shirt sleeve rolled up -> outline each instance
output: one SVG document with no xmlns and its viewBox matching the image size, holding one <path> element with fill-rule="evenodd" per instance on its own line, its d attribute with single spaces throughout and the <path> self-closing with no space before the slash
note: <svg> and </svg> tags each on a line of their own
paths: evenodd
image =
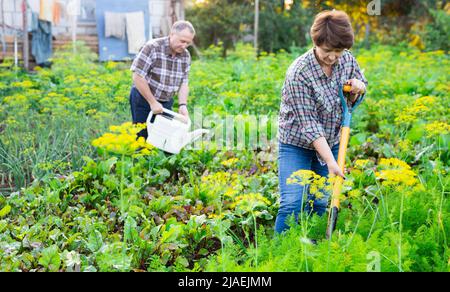
<svg viewBox="0 0 450 292">
<path fill-rule="evenodd" d="M 144 45 L 136 56 L 130 68 L 131 71 L 134 72 L 144 78 L 148 75 L 154 61 L 155 57 L 155 53 L 151 46 L 147 45 Z"/>
</svg>

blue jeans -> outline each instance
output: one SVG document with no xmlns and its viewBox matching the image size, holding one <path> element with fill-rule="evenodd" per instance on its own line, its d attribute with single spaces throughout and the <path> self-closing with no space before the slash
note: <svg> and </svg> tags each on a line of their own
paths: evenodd
<svg viewBox="0 0 450 292">
<path fill-rule="evenodd" d="M 279 155 L 278 159 L 279 169 L 279 185 L 281 198 L 279 211 L 275 223 L 275 231 L 279 234 L 290 227 L 285 222 L 290 215 L 294 214 L 296 223 L 298 219 L 298 215 L 303 207 L 303 191 L 305 187 L 298 184 L 287 184 L 286 180 L 290 177 L 293 172 L 301 169 L 314 171 L 317 174 L 328 177 L 328 170 L 327 165 L 321 165 L 316 155 L 316 151 L 310 150 L 279 142 Z M 321 216 L 326 210 L 328 202 L 329 194 L 324 194 L 325 196 L 320 199 L 316 199 L 308 193 L 306 189 L 307 201 L 314 200 L 313 206 L 311 210 L 310 204 L 306 204 L 305 210 L 308 214 L 313 212 Z M 336 161 L 339 148 L 339 143 L 331 149 Z"/>
<path fill-rule="evenodd" d="M 129 96 L 133 123 L 145 123 L 151 110 L 150 106 L 146 99 L 141 95 L 137 88 L 133 86 L 130 92 L 130 98 Z M 173 98 L 170 101 L 164 102 L 159 101 L 164 108 L 171 110 L 174 102 Z M 138 137 L 143 137 L 147 139 L 148 134 L 146 129 L 144 129 L 138 133 Z"/>
</svg>

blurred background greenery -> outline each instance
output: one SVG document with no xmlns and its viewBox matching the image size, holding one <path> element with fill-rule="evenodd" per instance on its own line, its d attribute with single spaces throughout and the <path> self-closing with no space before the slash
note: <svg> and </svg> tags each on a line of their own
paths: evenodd
<svg viewBox="0 0 450 292">
<path fill-rule="evenodd" d="M 289 51 L 294 47 L 302 47 L 310 44 L 309 31 L 315 15 L 324 10 L 343 10 L 348 13 L 351 18 L 356 37 L 355 47 L 362 47 L 368 48 L 375 43 L 379 43 L 391 45 L 405 44 L 429 51 L 438 49 L 448 51 L 449 47 L 450 5 L 448 1 L 432 0 L 385 0 L 381 1 L 355 0 L 311 1 L 288 0 L 259 0 L 259 16 L 258 45 L 259 51 L 276 52 L 282 49 Z M 221 46 L 223 56 L 240 41 L 253 41 L 255 6 L 255 0 L 193 0 L 186 10 L 186 18 L 192 22 L 197 30 L 196 44 L 201 48 L 206 48 L 212 44 Z"/>
</svg>

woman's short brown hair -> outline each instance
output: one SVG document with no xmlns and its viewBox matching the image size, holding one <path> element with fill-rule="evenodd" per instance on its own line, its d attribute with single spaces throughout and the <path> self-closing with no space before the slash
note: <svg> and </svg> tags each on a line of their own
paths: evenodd
<svg viewBox="0 0 450 292">
<path fill-rule="evenodd" d="M 354 35 L 349 16 L 343 11 L 334 10 L 332 11 L 324 11 L 316 15 L 315 19 L 310 31 L 311 36 L 314 44 L 318 46 L 325 45 L 334 49 L 349 49 L 353 46 L 354 40 Z"/>
</svg>

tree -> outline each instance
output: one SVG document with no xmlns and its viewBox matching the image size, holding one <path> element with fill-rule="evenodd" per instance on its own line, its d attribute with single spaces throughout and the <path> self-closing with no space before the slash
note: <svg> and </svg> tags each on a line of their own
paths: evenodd
<svg viewBox="0 0 450 292">
<path fill-rule="evenodd" d="M 281 49 L 289 50 L 291 46 L 305 46 L 307 43 L 307 37 L 313 16 L 310 10 L 304 9 L 304 8 L 299 1 L 294 2 L 290 9 L 285 9 L 285 1 L 275 0 L 261 0 L 260 20 L 260 29 L 259 36 L 260 48 L 265 51 L 271 52 L 275 52 Z"/>
<path fill-rule="evenodd" d="M 234 46 L 235 42 L 243 35 L 245 24 L 251 23 L 252 9 L 252 1 L 244 0 L 209 0 L 198 4 L 186 10 L 186 17 L 192 22 L 198 33 L 197 42 L 201 47 L 206 47 L 211 44 L 218 45 L 221 41 L 223 45 L 223 55 L 226 56 L 226 51 Z"/>
<path fill-rule="evenodd" d="M 355 33 L 356 45 L 362 44 L 369 46 L 371 42 L 378 42 L 390 44 L 397 44 L 405 41 L 421 49 L 428 47 L 432 49 L 438 48 L 448 50 L 448 40 L 449 6 L 446 0 L 383 0 L 379 1 L 381 15 L 369 15 L 367 6 L 371 2 L 367 0 L 260 0 L 258 41 L 260 50 L 271 52 L 275 52 L 281 49 L 289 50 L 292 46 L 304 46 L 308 44 L 309 31 L 315 15 L 321 11 L 335 9 L 345 11 L 350 17 Z M 213 44 L 223 43 L 223 54 L 245 35 L 253 35 L 254 0 L 202 0 L 202 4 L 196 5 L 187 10 L 188 17 L 198 29 L 198 40 L 203 48 Z"/>
</svg>

